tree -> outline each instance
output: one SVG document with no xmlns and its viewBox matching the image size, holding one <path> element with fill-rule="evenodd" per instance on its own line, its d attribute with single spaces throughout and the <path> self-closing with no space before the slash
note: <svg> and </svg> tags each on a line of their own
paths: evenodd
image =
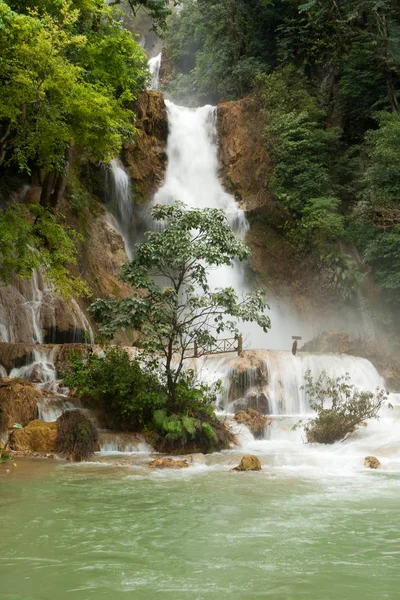
<svg viewBox="0 0 400 600">
<path fill-rule="evenodd" d="M 170 408 L 175 405 L 177 398 L 177 388 L 188 349 L 196 344 L 199 356 L 215 343 L 222 332 L 227 332 L 239 338 L 238 320 L 255 321 L 266 333 L 270 327 L 270 319 L 265 314 L 266 305 L 263 292 L 249 293 L 239 300 L 233 288 L 210 289 L 207 279 L 207 269 L 223 266 L 231 267 L 234 260 L 244 261 L 249 255 L 249 249 L 235 236 L 222 212 L 216 209 L 188 210 L 180 203 L 166 206 L 157 206 L 152 209 L 152 218 L 164 228 L 147 232 L 147 241 L 136 246 L 134 261 L 123 266 L 120 279 L 134 288 L 133 296 L 117 301 L 99 299 L 89 308 L 100 324 L 100 331 L 111 339 L 118 330 L 135 330 L 141 333 L 143 347 L 149 352 L 159 352 L 163 353 Z"/>
<path fill-rule="evenodd" d="M 0 64 L 0 165 L 17 164 L 20 171 L 30 172 L 32 168 L 43 169 L 48 174 L 53 171 L 61 173 L 65 170 L 68 150 L 72 145 L 82 158 L 109 161 L 119 152 L 123 141 L 134 132 L 131 122 L 132 113 L 123 103 L 132 99 L 146 84 L 146 59 L 143 51 L 128 32 L 121 29 L 119 23 L 113 20 L 109 7 L 102 1 L 98 3 L 88 1 L 94 14 L 87 14 L 87 7 L 81 11 L 66 0 L 57 3 L 57 11 L 46 12 L 48 2 L 44 2 L 27 14 L 14 12 L 4 0 L 0 0 L 0 45 L 3 49 Z M 99 21 L 93 30 L 93 18 Z"/>
<path fill-rule="evenodd" d="M 387 399 L 385 391 L 378 388 L 375 392 L 361 391 L 351 384 L 350 374 L 331 379 L 324 370 L 315 382 L 309 369 L 304 377 L 306 383 L 303 387 L 308 397 L 310 408 L 316 412 L 317 416 L 307 422 L 304 426 L 308 443 L 315 443 L 331 444 L 337 441 L 345 439 L 354 432 L 359 425 L 367 419 L 377 418 L 379 410 Z"/>
</svg>

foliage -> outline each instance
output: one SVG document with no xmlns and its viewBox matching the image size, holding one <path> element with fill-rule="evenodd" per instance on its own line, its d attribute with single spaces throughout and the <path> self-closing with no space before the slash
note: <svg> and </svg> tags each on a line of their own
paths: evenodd
<svg viewBox="0 0 400 600">
<path fill-rule="evenodd" d="M 152 209 L 152 218 L 164 226 L 161 230 L 146 231 L 147 242 L 136 245 L 134 261 L 123 266 L 120 279 L 133 287 L 133 296 L 119 300 L 108 300 L 98 299 L 89 309 L 100 324 L 100 331 L 111 339 L 118 330 L 137 330 L 142 336 L 142 345 L 149 352 L 161 352 L 163 356 L 168 388 L 169 400 L 174 404 L 177 398 L 177 385 L 188 349 L 196 344 L 200 355 L 217 341 L 219 334 L 226 332 L 239 338 L 238 320 L 256 322 L 266 333 L 270 326 L 270 320 L 265 314 L 266 305 L 262 291 L 247 294 L 240 300 L 232 288 L 211 289 L 207 280 L 208 269 L 224 265 L 231 266 L 235 259 L 241 261 L 248 257 L 249 249 L 234 235 L 223 212 L 213 209 L 187 209 L 180 203 L 166 206 L 160 205 Z"/>
<path fill-rule="evenodd" d="M 180 451 L 186 448 L 193 448 L 205 452 L 228 447 L 233 440 L 233 436 L 223 423 L 219 422 L 212 406 L 221 387 L 218 383 L 211 387 L 197 380 L 194 372 L 189 370 L 182 373 L 177 381 L 175 403 L 168 402 L 168 391 L 164 373 L 160 371 L 157 361 L 150 361 L 143 357 L 131 359 L 126 351 L 116 347 L 110 347 L 105 350 L 103 357 L 92 354 L 86 357 L 81 354 L 72 354 L 70 372 L 64 379 L 65 384 L 75 389 L 78 395 L 93 408 L 105 413 L 107 426 L 136 431 L 145 430 L 149 441 L 160 451 Z"/>
<path fill-rule="evenodd" d="M 355 431 L 357 427 L 367 419 L 378 417 L 378 412 L 387 398 L 385 391 L 378 388 L 375 393 L 368 391 L 361 391 L 352 384 L 349 374 L 334 378 L 329 377 L 324 370 L 315 382 L 311 375 L 311 371 L 307 371 L 304 377 L 305 381 L 303 388 L 308 396 L 310 408 L 315 411 L 317 416 L 306 423 L 304 429 L 309 443 L 318 443 L 331 444 L 337 441 L 345 439 Z"/>
<path fill-rule="evenodd" d="M 0 62 L 0 165 L 16 163 L 21 171 L 31 172 L 32 166 L 63 171 L 66 149 L 71 145 L 86 158 L 108 161 L 118 153 L 124 139 L 133 132 L 130 122 L 132 114 L 123 104 L 143 88 L 146 80 L 146 60 L 143 52 L 127 31 L 123 30 L 112 17 L 111 9 L 101 0 L 74 3 L 68 0 L 59 0 L 55 3 L 39 2 L 37 8 L 30 8 L 24 4 L 0 0 L 0 44 L 3 50 Z"/>
<path fill-rule="evenodd" d="M 96 427 L 88 417 L 78 410 L 71 410 L 63 413 L 57 421 L 57 430 L 56 451 L 67 456 L 78 462 L 86 459 L 95 451 L 98 440 L 98 433 Z"/>
<path fill-rule="evenodd" d="M 6 283 L 10 282 L 12 273 L 23 279 L 31 278 L 35 270 L 42 270 L 45 278 L 62 295 L 67 298 L 73 295 L 81 295 L 87 292 L 86 286 L 82 280 L 71 275 L 68 266 L 77 264 L 77 252 L 76 243 L 81 239 L 80 235 L 63 223 L 63 216 L 39 205 L 28 205 L 13 203 L 7 209 L 0 211 L 0 280 Z"/>
<path fill-rule="evenodd" d="M 79 396 L 92 401 L 93 406 L 105 411 L 108 419 L 112 419 L 114 426 L 131 429 L 139 429 L 152 420 L 154 411 L 164 406 L 166 402 L 165 392 L 157 374 L 155 364 L 141 364 L 138 359 L 131 360 L 127 352 L 117 347 L 111 347 L 105 351 L 104 356 L 98 356 L 94 354 L 85 357 L 80 354 L 71 354 L 71 373 L 64 378 L 65 384 L 72 389 L 76 389 Z"/>
</svg>

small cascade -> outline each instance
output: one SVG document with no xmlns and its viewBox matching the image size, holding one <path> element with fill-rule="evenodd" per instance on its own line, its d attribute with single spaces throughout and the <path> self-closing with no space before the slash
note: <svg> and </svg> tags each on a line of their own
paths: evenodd
<svg viewBox="0 0 400 600">
<path fill-rule="evenodd" d="M 154 452 L 154 449 L 147 443 L 142 435 L 134 433 L 129 433 L 106 431 L 99 431 L 99 439 L 101 451 L 103 453 L 116 454 L 114 453 L 141 454 L 148 454 Z"/>
<path fill-rule="evenodd" d="M 69 343 L 85 341 L 86 334 L 93 344 L 94 339 L 93 331 L 88 320 L 76 300 L 66 301 L 59 297 L 41 275 L 39 271 L 34 270 L 31 279 L 23 281 L 16 278 L 8 286 L 0 286 L 0 341 L 11 343 Z"/>
<path fill-rule="evenodd" d="M 161 51 L 158 55 L 148 60 L 148 65 L 151 77 L 150 89 L 154 91 L 158 91 L 159 87 L 159 78 L 161 66 L 162 58 L 162 54 Z"/>
<path fill-rule="evenodd" d="M 55 367 L 55 354 L 57 351 L 57 347 L 51 347 L 48 351 L 44 346 L 39 350 L 33 350 L 33 358 L 32 362 L 24 366 L 17 368 L 13 368 L 8 377 L 15 378 L 25 378 L 37 384 L 40 389 L 46 389 L 52 391 L 58 391 L 59 387 L 59 383 Z"/>
<path fill-rule="evenodd" d="M 80 409 L 80 407 L 76 403 L 69 400 L 64 397 L 50 396 L 38 402 L 38 418 L 44 421 L 49 422 L 55 422 L 65 411 Z"/>
<path fill-rule="evenodd" d="M 217 359 L 213 357 L 206 358 L 198 368 L 202 378 L 209 382 L 218 378 L 223 381 L 225 392 L 219 403 L 219 407 L 229 412 L 250 408 L 254 408 L 266 414 L 283 416 L 306 415 L 311 413 L 305 391 L 301 389 L 304 384 L 304 375 L 309 369 L 314 379 L 318 378 L 324 370 L 331 378 L 350 374 L 351 383 L 361 390 L 375 391 L 377 387 L 385 389 L 385 382 L 372 364 L 367 359 L 346 355 L 301 353 L 294 357 L 291 352 L 268 350 L 245 351 L 241 357 L 223 355 Z"/>
<path fill-rule="evenodd" d="M 127 255 L 130 260 L 132 259 L 132 249 L 133 243 L 132 236 L 134 228 L 134 220 L 133 209 L 132 192 L 130 179 L 123 166 L 120 160 L 117 158 L 111 161 L 110 168 L 107 173 L 106 181 L 107 193 L 107 203 L 109 204 L 111 213 L 114 218 L 109 220 L 110 224 L 118 231 L 124 240 L 125 250 Z"/>
</svg>

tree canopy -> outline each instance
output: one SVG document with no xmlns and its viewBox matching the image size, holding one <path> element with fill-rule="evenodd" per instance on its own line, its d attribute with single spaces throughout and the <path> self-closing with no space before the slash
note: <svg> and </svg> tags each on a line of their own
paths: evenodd
<svg viewBox="0 0 400 600">
<path fill-rule="evenodd" d="M 215 209 L 191 210 L 178 203 L 169 206 L 159 205 L 152 209 L 152 218 L 161 225 L 162 229 L 146 232 L 147 241 L 135 246 L 135 259 L 122 268 L 121 279 L 133 287 L 133 296 L 116 301 L 99 299 L 89 308 L 100 324 L 100 331 L 111 339 L 118 330 L 135 330 L 141 333 L 143 347 L 150 352 L 158 351 L 163 354 L 168 383 L 169 396 L 173 399 L 188 349 L 196 344 L 201 356 L 202 350 L 214 344 L 222 332 L 228 332 L 235 337 L 239 336 L 238 321 L 254 321 L 266 332 L 270 326 L 270 318 L 264 313 L 267 308 L 262 291 L 247 294 L 242 298 L 238 298 L 233 288 L 211 289 L 208 282 L 208 269 L 224 266 L 231 267 L 234 260 L 242 261 L 248 257 L 249 249 L 235 236 L 222 212 Z"/>
</svg>

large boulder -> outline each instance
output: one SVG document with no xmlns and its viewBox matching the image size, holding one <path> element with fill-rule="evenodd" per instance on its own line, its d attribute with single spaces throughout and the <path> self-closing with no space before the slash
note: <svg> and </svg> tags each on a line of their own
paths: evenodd
<svg viewBox="0 0 400 600">
<path fill-rule="evenodd" d="M 13 430 L 10 437 L 10 445 L 13 450 L 31 453 L 47 454 L 51 454 L 56 450 L 57 428 L 57 424 L 54 422 L 46 422 L 38 419 L 30 422 L 27 426 L 22 429 Z"/>
<path fill-rule="evenodd" d="M 270 422 L 270 419 L 259 413 L 258 411 L 251 408 L 236 413 L 234 418 L 236 422 L 246 425 L 250 430 L 256 439 L 260 439 L 264 438 L 265 430 L 267 426 Z"/>
<path fill-rule="evenodd" d="M 364 460 L 364 466 L 368 468 L 375 469 L 376 469 L 380 468 L 381 464 L 379 460 L 375 457 L 373 456 L 366 456 Z"/>
<path fill-rule="evenodd" d="M 38 411 L 37 403 L 42 397 L 42 393 L 30 383 L 22 379 L 17 378 L 13 379 L 9 378 L 2 378 L 0 381 L 0 410 L 1 416 L 0 420 L 2 431 L 5 431 L 16 423 L 18 423 L 24 426 L 37 417 Z"/>
<path fill-rule="evenodd" d="M 244 455 L 241 460 L 240 464 L 236 467 L 230 470 L 235 471 L 243 472 L 246 471 L 261 471 L 262 469 L 261 463 L 257 456 L 251 455 Z"/>
<path fill-rule="evenodd" d="M 147 465 L 151 468 L 158 468 L 162 469 L 166 468 L 171 469 L 176 469 L 187 468 L 189 465 L 186 459 L 181 460 L 177 460 L 170 458 L 157 458 Z"/>
</svg>

